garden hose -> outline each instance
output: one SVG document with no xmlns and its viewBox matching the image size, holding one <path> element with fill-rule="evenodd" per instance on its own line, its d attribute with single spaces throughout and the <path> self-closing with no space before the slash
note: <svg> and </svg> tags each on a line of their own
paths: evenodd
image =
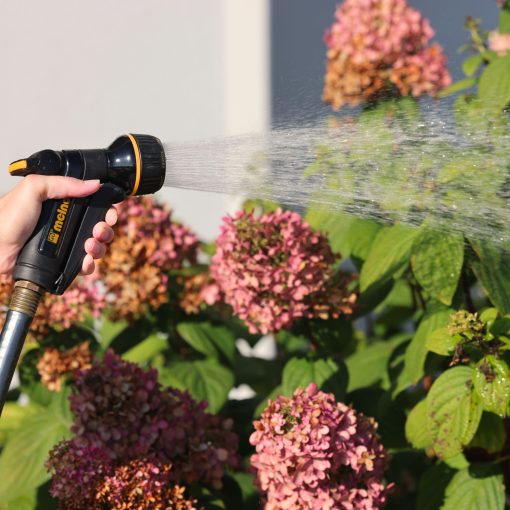
<svg viewBox="0 0 510 510">
<path fill-rule="evenodd" d="M 84 242 L 91 237 L 94 226 L 104 219 L 109 208 L 129 195 L 142 195 L 154 193 L 162 187 L 165 178 L 166 164 L 164 149 L 159 139 L 150 135 L 128 134 L 118 138 L 106 149 L 57 151 L 45 150 L 36 153 L 26 159 L 15 161 L 9 167 L 10 174 L 16 176 L 26 176 L 31 174 L 68 176 L 84 180 L 100 180 L 102 185 L 96 193 L 87 198 L 68 198 L 46 201 L 43 205 L 37 226 L 18 256 L 13 275 L 15 283 L 5 323 L 0 336 L 0 415 L 29 328 L 44 293 L 63 294 L 79 273 L 85 256 Z"/>
</svg>

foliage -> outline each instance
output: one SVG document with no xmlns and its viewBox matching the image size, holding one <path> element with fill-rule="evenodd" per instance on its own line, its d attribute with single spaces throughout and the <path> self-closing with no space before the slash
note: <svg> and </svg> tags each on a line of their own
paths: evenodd
<svg viewBox="0 0 510 510">
<path fill-rule="evenodd" d="M 302 497 L 302 507 L 319 493 L 352 496 L 364 508 L 378 508 L 384 498 L 388 509 L 504 508 L 510 492 L 510 253 L 505 249 L 508 236 L 506 147 L 510 93 L 510 55 L 504 44 L 510 34 L 510 1 L 503 2 L 498 32 L 484 33 L 475 19 L 466 22 L 470 37 L 463 68 L 466 78 L 441 91 L 441 96 L 454 95 L 455 126 L 459 133 L 483 133 L 484 144 L 462 151 L 442 139 L 432 154 L 417 151 L 414 158 L 401 158 L 399 129 L 418 136 L 427 106 L 400 93 L 375 97 L 370 88 L 356 95 L 367 100 L 353 118 L 336 117 L 335 125 L 352 127 L 351 150 L 339 152 L 335 145 L 317 147 L 317 158 L 307 171 L 310 180 L 320 174 L 327 186 L 337 190 L 342 211 L 330 212 L 316 205 L 298 214 L 261 202 L 249 202 L 243 212 L 225 220 L 217 246 L 204 246 L 188 228 L 175 222 L 168 209 L 149 199 L 129 201 L 109 254 L 92 280 L 80 282 L 75 292 L 63 298 L 49 298 L 19 365 L 20 387 L 11 391 L 0 424 L 0 510 L 50 510 L 58 507 L 48 491 L 59 497 L 64 508 L 90 504 L 91 495 L 101 498 L 102 508 L 138 508 L 141 493 L 170 508 L 259 509 L 270 502 Z M 496 204 L 491 240 L 458 228 L 457 218 L 471 218 L 472 203 Z M 411 206 L 383 194 L 364 205 L 377 220 L 353 217 L 355 197 L 366 197 L 365 189 L 382 189 L 386 181 L 413 198 Z M 422 52 L 431 35 L 422 17 L 404 8 L 405 18 L 414 16 L 416 36 Z M 357 151 L 356 145 L 370 142 L 380 160 Z M 365 476 L 375 461 L 378 475 L 367 485 Z M 340 183 L 335 178 L 337 168 L 349 169 Z M 54 480 L 43 465 L 55 444 L 49 463 Z M 378 2 L 365 0 L 371 17 Z M 281 451 L 294 455 L 279 463 Z M 396 59 L 384 61 L 386 73 Z M 289 481 L 297 490 L 285 493 Z M 0 290 L 7 299 L 8 282 Z"/>
</svg>

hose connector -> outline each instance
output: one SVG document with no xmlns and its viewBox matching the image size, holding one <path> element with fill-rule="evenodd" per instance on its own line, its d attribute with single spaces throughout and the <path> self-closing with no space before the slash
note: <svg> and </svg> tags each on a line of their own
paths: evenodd
<svg viewBox="0 0 510 510">
<path fill-rule="evenodd" d="M 44 292 L 44 289 L 38 285 L 26 280 L 18 280 L 15 284 L 10 303 L 9 310 L 19 312 L 24 314 L 31 318 L 35 316 L 40 301 Z"/>
</svg>

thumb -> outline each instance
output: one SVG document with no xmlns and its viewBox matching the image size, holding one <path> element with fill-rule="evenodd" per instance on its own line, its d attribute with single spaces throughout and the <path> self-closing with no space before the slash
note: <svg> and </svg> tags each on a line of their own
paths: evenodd
<svg viewBox="0 0 510 510">
<path fill-rule="evenodd" d="M 55 176 L 30 175 L 24 178 L 28 191 L 34 194 L 41 202 L 50 199 L 55 199 L 71 197 L 84 197 L 95 193 L 100 187 L 100 180 L 82 180 L 69 177 Z"/>
</svg>

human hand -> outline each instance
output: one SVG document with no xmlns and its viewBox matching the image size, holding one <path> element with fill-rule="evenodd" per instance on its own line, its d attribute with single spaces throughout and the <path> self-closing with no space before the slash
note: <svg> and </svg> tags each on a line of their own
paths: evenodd
<svg viewBox="0 0 510 510">
<path fill-rule="evenodd" d="M 17 186 L 4 196 L 0 198 L 0 273 L 11 273 L 14 268 L 18 254 L 32 233 L 40 216 L 42 204 L 46 199 L 75 198 L 88 196 L 96 192 L 100 188 L 100 183 L 97 179 L 84 181 L 70 177 L 56 176 L 27 175 Z M 107 213 L 105 221 L 97 223 L 93 230 L 93 236 L 86 241 L 85 246 L 86 255 L 82 267 L 82 274 L 91 274 L 95 268 L 94 260 L 103 257 L 106 251 L 106 245 L 113 240 L 114 234 L 112 227 L 117 221 L 117 212 L 115 208 L 111 208 Z"/>
</svg>

